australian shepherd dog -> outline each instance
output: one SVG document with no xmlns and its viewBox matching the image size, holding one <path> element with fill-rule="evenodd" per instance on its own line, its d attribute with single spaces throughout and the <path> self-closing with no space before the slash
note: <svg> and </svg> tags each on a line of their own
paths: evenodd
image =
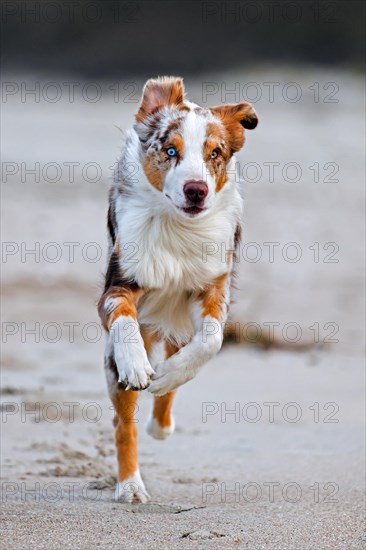
<svg viewBox="0 0 366 550">
<path fill-rule="evenodd" d="M 194 378 L 204 363 L 220 351 L 229 303 L 235 253 L 240 237 L 242 202 L 238 187 L 234 156 L 244 145 L 246 129 L 254 129 L 258 121 L 254 108 L 247 102 L 203 108 L 186 99 L 182 78 L 165 77 L 150 80 L 146 83 L 133 128 L 127 132 L 111 189 L 108 216 L 109 252 L 104 291 L 99 301 L 98 310 L 106 335 L 105 367 L 109 393 L 115 409 L 116 442 L 118 461 L 118 479 L 115 496 L 116 500 L 127 502 L 146 502 L 149 498 L 140 474 L 137 460 L 136 431 L 133 414 L 139 390 L 148 389 L 154 396 L 153 410 L 145 428 L 153 438 L 164 439 L 175 430 L 171 409 L 176 389 Z"/>
</svg>

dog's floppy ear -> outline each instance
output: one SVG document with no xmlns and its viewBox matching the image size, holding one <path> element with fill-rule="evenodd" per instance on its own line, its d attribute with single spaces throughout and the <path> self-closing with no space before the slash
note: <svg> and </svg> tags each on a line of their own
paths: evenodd
<svg viewBox="0 0 366 550">
<path fill-rule="evenodd" d="M 152 79 L 148 80 L 144 87 L 141 103 L 140 107 L 136 115 L 136 121 L 139 122 L 148 116 L 165 106 L 174 105 L 181 106 L 184 102 L 184 90 L 183 81 L 181 78 L 173 77 L 160 77 L 157 79 Z"/>
<path fill-rule="evenodd" d="M 244 128 L 252 130 L 258 125 L 258 117 L 256 111 L 250 103 L 246 102 L 243 102 L 238 104 L 228 104 L 210 108 L 211 112 L 218 118 L 221 120 L 226 127 L 231 137 L 231 145 L 233 152 L 237 151 L 244 145 Z"/>
<path fill-rule="evenodd" d="M 257 114 L 255 110 L 251 104 L 247 102 L 243 102 L 238 104 L 228 104 L 210 108 L 214 115 L 221 119 L 225 123 L 239 122 L 244 128 L 249 129 L 253 129 L 257 126 L 258 120 Z"/>
</svg>

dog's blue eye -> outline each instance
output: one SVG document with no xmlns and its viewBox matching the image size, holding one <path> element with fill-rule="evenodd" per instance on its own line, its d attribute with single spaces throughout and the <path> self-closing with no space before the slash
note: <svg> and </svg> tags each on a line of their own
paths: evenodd
<svg viewBox="0 0 366 550">
<path fill-rule="evenodd" d="M 168 148 L 166 152 L 167 152 L 168 156 L 172 157 L 176 156 L 177 152 L 175 148 L 171 147 L 169 148 Z"/>
</svg>

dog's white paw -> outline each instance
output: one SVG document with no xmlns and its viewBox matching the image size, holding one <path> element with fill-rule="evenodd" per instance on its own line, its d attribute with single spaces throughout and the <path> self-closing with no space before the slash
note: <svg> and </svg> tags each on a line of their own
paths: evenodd
<svg viewBox="0 0 366 550">
<path fill-rule="evenodd" d="M 133 360 L 134 362 L 130 366 L 125 368 L 125 363 L 121 364 L 116 358 L 116 363 L 118 370 L 119 374 L 119 378 L 118 382 L 126 385 L 125 389 L 127 390 L 131 389 L 136 391 L 145 389 L 149 386 L 151 378 L 154 372 L 149 363 L 148 360 L 143 358 L 139 361 L 135 359 Z"/>
<path fill-rule="evenodd" d="M 151 414 L 147 422 L 145 427 L 148 434 L 155 439 L 162 440 L 166 439 L 170 435 L 174 433 L 175 427 L 175 423 L 173 415 L 171 415 L 171 422 L 170 426 L 165 427 L 161 427 L 158 423 L 156 419 L 155 420 Z"/>
<path fill-rule="evenodd" d="M 194 377 L 194 372 L 191 372 L 183 366 L 184 367 L 176 367 L 175 365 L 171 365 L 171 359 L 169 359 L 158 365 L 157 371 L 152 377 L 148 390 L 151 393 L 157 396 L 162 396 L 174 390 L 189 381 Z"/>
<path fill-rule="evenodd" d="M 175 375 L 171 373 L 168 373 L 158 378 L 153 380 L 152 380 L 149 386 L 148 391 L 156 396 L 163 396 L 168 393 L 174 390 L 181 385 L 186 381 Z"/>
<path fill-rule="evenodd" d="M 114 344 L 114 356 L 119 375 L 118 382 L 126 384 L 126 390 L 130 389 L 135 390 L 143 390 L 149 386 L 150 379 L 154 372 L 149 362 L 142 338 L 139 330 L 138 323 L 131 317 L 120 316 L 113 324 L 111 328 L 111 334 Z"/>
<path fill-rule="evenodd" d="M 117 482 L 115 490 L 115 501 L 120 502 L 131 503 L 136 502 L 145 503 L 149 501 L 150 497 L 146 490 L 140 474 L 138 469 L 132 476 L 123 481 Z"/>
</svg>

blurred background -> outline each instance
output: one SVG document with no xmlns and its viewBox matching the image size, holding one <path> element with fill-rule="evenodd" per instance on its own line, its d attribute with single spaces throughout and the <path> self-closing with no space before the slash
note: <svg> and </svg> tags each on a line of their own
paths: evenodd
<svg viewBox="0 0 366 550">
<path fill-rule="evenodd" d="M 292 548 L 312 548 L 359 547 L 362 495 L 364 379 L 363 368 L 364 340 L 364 45 L 365 2 L 352 0 L 174 1 L 3 1 L 2 5 L 1 130 L 2 186 L 1 199 L 2 251 L 2 394 L 11 405 L 3 454 L 3 480 L 32 480 L 103 479 L 116 473 L 110 410 L 103 374 L 103 338 L 95 308 L 106 262 L 106 216 L 109 179 L 120 150 L 121 130 L 132 125 L 145 80 L 165 73 L 184 77 L 188 98 L 204 106 L 251 100 L 261 120 L 255 132 L 247 132 L 247 143 L 237 157 L 245 203 L 244 230 L 232 316 L 245 343 L 227 345 L 196 379 L 179 390 L 176 402 L 177 433 L 163 448 L 140 430 L 140 461 L 150 492 L 162 500 L 201 504 L 202 480 L 209 476 L 220 481 L 297 481 L 303 489 L 315 482 L 336 482 L 340 496 L 337 506 L 320 508 L 306 495 L 298 506 L 287 502 L 277 516 L 278 544 L 292 533 Z M 259 423 L 223 421 L 220 413 L 204 424 L 201 411 L 203 402 L 224 403 L 228 410 L 235 403 L 264 402 L 297 403 L 303 414 L 295 425 L 281 415 L 272 422 L 264 415 Z M 273 519 L 258 502 L 239 517 L 242 527 L 251 522 L 256 543 L 263 542 Z M 60 420 L 21 414 L 23 405 L 30 410 L 56 402 Z M 13 535 L 26 542 L 33 521 L 13 518 Z M 264 351 L 247 341 L 258 333 L 266 340 L 272 335 L 281 348 Z M 79 408 L 93 401 L 104 412 L 93 422 L 86 421 Z M 142 426 L 151 405 L 150 395 L 142 394 L 138 415 Z M 79 403 L 75 420 L 71 423 L 66 402 Z M 313 405 L 318 402 L 321 420 L 314 421 Z M 208 507 L 206 522 L 218 520 Z M 312 523 L 305 536 L 302 530 L 306 518 Z M 195 473 L 191 473 L 192 448 L 195 454 Z M 108 514 L 111 497 L 107 495 L 107 507 L 99 512 Z M 36 540 L 49 535 L 40 528 Z M 338 422 L 325 421 L 330 412 Z M 264 529 L 252 519 L 257 513 Z"/>
<path fill-rule="evenodd" d="M 364 2 L 356 0 L 308 0 L 210 1 L 171 1 L 167 0 L 137 1 L 86 0 L 42 2 L 30 1 L 4 1 L 2 10 L 3 32 L 3 62 L 6 68 L 27 69 L 82 75 L 89 77 L 121 77 L 123 73 L 144 79 L 156 73 L 176 73 L 201 75 L 205 72 L 254 65 L 258 63 L 283 63 L 328 65 L 359 69 L 363 67 L 364 29 Z"/>
</svg>

